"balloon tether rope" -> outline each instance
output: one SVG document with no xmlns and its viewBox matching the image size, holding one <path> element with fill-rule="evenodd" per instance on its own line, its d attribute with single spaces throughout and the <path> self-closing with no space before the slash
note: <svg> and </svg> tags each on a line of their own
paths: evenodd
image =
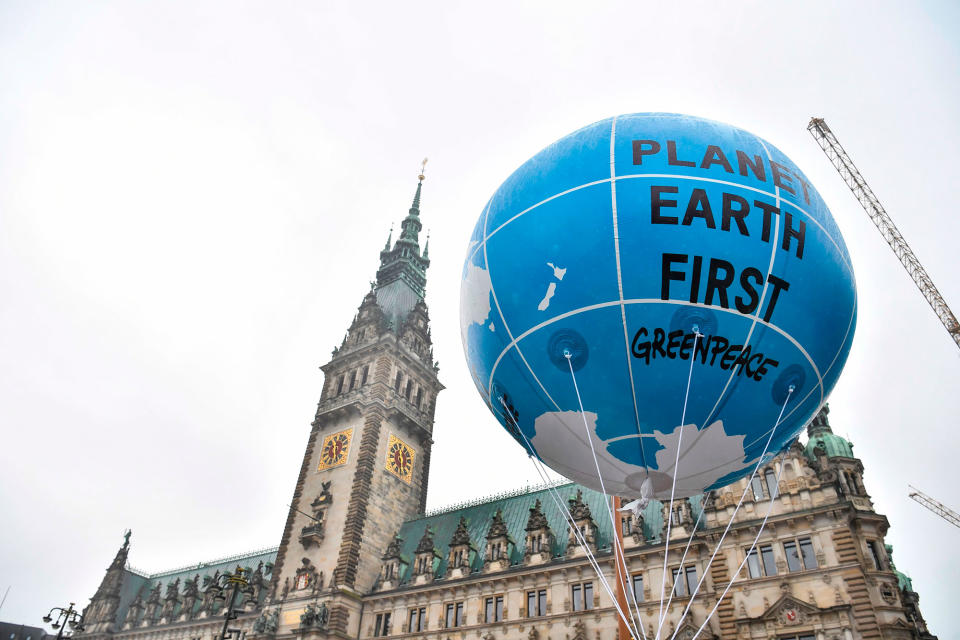
<svg viewBox="0 0 960 640">
<path fill-rule="evenodd" d="M 636 633 L 637 624 L 632 620 L 632 611 L 629 617 L 623 612 L 615 595 L 580 529 L 576 525 L 572 515 L 560 496 L 556 488 L 549 486 L 548 478 L 536 453 L 523 431 L 517 427 L 517 431 L 525 442 L 529 457 L 534 466 L 544 483 L 548 485 L 548 491 L 568 525 L 574 533 L 577 540 L 605 590 L 610 597 L 619 616 L 628 626 L 633 628 L 632 636 L 635 640 L 639 637 Z M 504 419 L 508 416 L 505 400 L 500 396 L 500 402 L 505 412 Z M 639 626 L 642 632 L 642 621 Z"/>
<path fill-rule="evenodd" d="M 587 440 L 589 443 L 598 478 L 604 498 L 605 507 L 609 515 L 612 531 L 614 559 L 616 565 L 617 552 L 618 548 L 623 570 L 620 585 L 624 592 L 628 591 L 626 581 L 629 574 L 627 567 L 623 548 L 620 544 L 616 532 L 617 525 L 610 504 L 610 500 L 606 490 L 595 449 L 586 418 L 582 400 L 572 363 L 572 353 L 566 349 L 562 352 L 567 361 L 578 402 Z M 636 601 L 636 594 L 630 589 L 633 598 L 638 620 L 641 619 L 639 605 Z M 646 635 L 641 620 L 640 627 L 643 639 L 646 640 Z M 628 610 L 630 606 L 628 598 L 627 606 Z"/>
<path fill-rule="evenodd" d="M 671 640 L 675 638 L 677 632 L 696 597 L 716 556 L 740 509 L 753 480 L 763 463 L 766 454 L 772 441 L 776 429 L 779 425 L 788 402 L 795 388 L 792 384 L 788 389 L 787 395 L 772 429 L 771 430 L 764 448 L 750 477 L 748 478 L 736 507 L 722 535 L 716 544 L 713 552 L 705 567 L 699 580 L 684 610 L 681 615 Z M 667 607 L 669 608 L 670 601 L 668 600 Z M 701 517 L 704 512 L 701 508 Z"/>
<path fill-rule="evenodd" d="M 695 336 L 690 358 L 690 364 L 679 430 L 675 463 L 673 469 L 670 503 L 667 514 L 667 529 L 664 552 L 664 559 L 660 600 L 660 609 L 656 639 L 659 640 L 662 626 L 664 621 L 663 602 L 666 579 L 671 529 L 673 514 L 673 507 L 677 477 L 679 473 L 679 460 L 682 443 L 683 428 L 686 420 L 686 413 L 692 378 L 693 365 L 695 360 L 696 346 L 698 340 L 702 335 L 699 330 L 699 326 L 695 325 L 692 328 Z M 682 565 L 678 571 L 678 578 L 683 571 Z M 675 588 L 671 592 L 671 597 Z"/>
<path fill-rule="evenodd" d="M 731 577 L 726 587 L 714 606 L 694 635 L 692 636 L 691 640 L 696 640 L 720 605 L 730 588 L 742 571 L 748 559 L 753 552 L 761 534 L 762 534 L 768 519 L 775 503 L 775 496 L 771 496 L 770 502 L 767 511 L 751 546 L 737 570 Z M 779 489 L 779 482 L 784 466 L 782 460 L 778 470 L 776 478 L 776 485 Z M 788 389 L 787 397 L 784 402 L 784 409 L 795 388 L 794 385 L 790 385 Z M 693 600 L 692 597 L 687 607 L 688 610 Z M 781 409 L 781 416 L 784 410 Z"/>
</svg>

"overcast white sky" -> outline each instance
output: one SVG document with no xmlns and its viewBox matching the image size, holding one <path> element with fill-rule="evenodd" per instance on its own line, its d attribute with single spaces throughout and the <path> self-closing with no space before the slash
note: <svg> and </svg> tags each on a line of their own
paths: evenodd
<svg viewBox="0 0 960 640">
<path fill-rule="evenodd" d="M 88 602 L 129 526 L 133 565 L 153 572 L 278 543 L 323 379 L 318 369 L 341 338 L 372 278 L 389 228 L 407 213 L 421 157 L 430 156 L 421 217 L 432 233 L 428 296 L 442 380 L 428 503 L 432 507 L 537 482 L 533 466 L 487 413 L 468 378 L 458 330 L 459 273 L 470 230 L 488 196 L 521 162 L 555 139 L 585 124 L 619 113 L 660 110 L 690 113 L 739 125 L 777 144 L 806 172 L 833 210 L 855 261 L 860 299 L 859 326 L 849 361 L 831 400 L 833 428 L 853 439 L 878 511 L 888 515 L 897 565 L 912 576 L 933 633 L 956 638 L 955 577 L 960 571 L 956 529 L 907 498 L 908 482 L 960 508 L 956 471 L 959 351 L 806 130 L 809 116 L 825 116 L 949 301 L 960 310 L 956 168 L 960 131 L 960 9 L 952 3 L 586 3 L 108 2 L 7 1 L 0 6 L 0 590 L 12 587 L 0 619 L 35 625 L 51 606 Z"/>
</svg>

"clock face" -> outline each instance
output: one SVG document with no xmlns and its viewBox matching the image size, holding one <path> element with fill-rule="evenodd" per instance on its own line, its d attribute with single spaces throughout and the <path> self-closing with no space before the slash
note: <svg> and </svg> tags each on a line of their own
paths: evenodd
<svg viewBox="0 0 960 640">
<path fill-rule="evenodd" d="M 414 449 L 398 438 L 394 435 L 390 433 L 387 449 L 385 463 L 385 468 L 389 471 L 408 484 L 412 483 L 412 472 L 416 453 Z"/>
<path fill-rule="evenodd" d="M 348 429 L 327 436 L 324 438 L 320 454 L 320 462 L 318 467 L 318 471 L 341 465 L 346 463 L 349 452 L 349 448 L 352 437 L 353 429 Z"/>
</svg>

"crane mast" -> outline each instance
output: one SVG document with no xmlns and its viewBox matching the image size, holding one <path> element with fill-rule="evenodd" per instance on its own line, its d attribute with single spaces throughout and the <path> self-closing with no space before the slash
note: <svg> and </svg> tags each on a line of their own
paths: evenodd
<svg viewBox="0 0 960 640">
<path fill-rule="evenodd" d="M 876 226 L 932 308 L 956 344 L 960 348 L 960 323 L 909 246 L 836 137 L 822 118 L 812 118 L 807 128 Z"/>
<path fill-rule="evenodd" d="M 960 515 L 924 493 L 911 486 L 910 487 L 911 491 L 909 497 L 955 526 L 960 527 Z"/>
</svg>

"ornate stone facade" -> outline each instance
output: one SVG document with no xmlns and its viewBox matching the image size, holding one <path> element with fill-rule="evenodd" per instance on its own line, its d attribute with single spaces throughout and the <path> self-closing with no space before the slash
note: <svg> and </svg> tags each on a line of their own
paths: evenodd
<svg viewBox="0 0 960 640">
<path fill-rule="evenodd" d="M 239 615 L 230 625 L 251 640 L 298 640 L 390 638 L 409 640 L 614 640 L 618 634 L 614 605 L 578 542 L 581 538 L 592 550 L 608 582 L 614 584 L 613 536 L 623 538 L 630 608 L 639 612 L 647 638 L 656 635 L 662 584 L 671 602 L 663 607 L 663 628 L 674 638 L 784 639 L 929 638 L 910 579 L 897 572 L 884 541 L 889 522 L 875 511 L 862 479 L 863 466 L 847 441 L 831 432 L 826 406 L 809 427 L 807 446 L 798 444 L 760 470 L 753 483 L 743 480 L 709 494 L 665 505 L 653 500 L 641 513 L 619 514 L 614 524 L 601 494 L 572 484 L 527 490 L 424 515 L 436 398 L 441 389 L 432 352 L 428 311 L 424 299 L 429 249 L 419 247 L 421 179 L 399 239 L 384 246 L 376 280 L 324 371 L 324 382 L 279 547 L 159 574 L 143 575 L 127 567 L 129 539 L 123 543 L 86 611 L 86 631 L 77 640 L 219 640 L 230 597 Z M 235 590 L 224 578 L 244 568 L 248 586 Z M 560 503 L 570 509 L 577 532 L 561 516 Z M 711 618 L 707 618 L 732 579 L 733 584 Z M 664 563 L 668 519 L 671 523 L 669 552 Z M 771 516 L 762 532 L 759 526 L 772 503 Z M 744 494 L 744 503 L 731 525 L 732 513 Z"/>
</svg>

